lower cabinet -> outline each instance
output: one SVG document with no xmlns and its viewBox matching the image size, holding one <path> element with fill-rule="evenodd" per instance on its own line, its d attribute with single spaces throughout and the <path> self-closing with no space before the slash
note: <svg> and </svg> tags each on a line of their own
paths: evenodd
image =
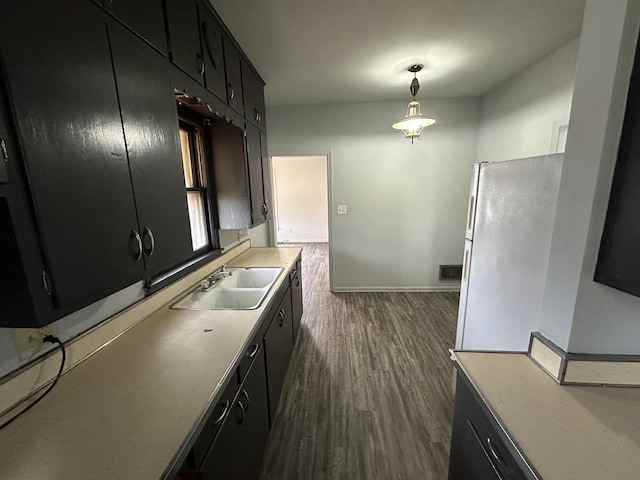
<svg viewBox="0 0 640 480">
<path fill-rule="evenodd" d="M 293 333 L 291 305 L 291 289 L 289 288 L 281 302 L 279 307 L 264 338 L 264 343 L 266 360 L 268 392 L 269 401 L 270 423 L 272 426 L 276 414 L 279 401 L 293 347 Z"/>
<path fill-rule="evenodd" d="M 246 377 L 236 395 L 230 410 L 217 436 L 200 469 L 203 479 L 247 480 L 258 478 L 262 457 L 269 433 L 269 423 L 267 398 L 265 394 L 267 388 L 265 374 L 265 362 L 262 348 L 260 348 Z"/>
<path fill-rule="evenodd" d="M 301 261 L 299 258 L 296 263 L 296 267 L 290 275 L 291 277 L 291 300 L 293 335 L 293 342 L 296 342 L 302 316 L 303 312 L 303 297 L 301 269 Z"/>
<path fill-rule="evenodd" d="M 448 480 L 523 480 L 536 478 L 531 471 L 525 472 L 517 462 L 507 447 L 508 440 L 499 428 L 495 421 L 483 407 L 472 391 L 462 373 L 458 372 L 456 387 L 456 396 Z"/>
<path fill-rule="evenodd" d="M 299 259 L 296 267 L 290 271 L 288 277 L 275 294 L 272 306 L 267 310 L 234 374 L 227 384 L 221 396 L 201 431 L 175 480 L 196 478 L 200 480 L 252 480 L 258 477 L 267 440 L 277 409 L 293 347 L 293 327 L 291 279 L 299 278 Z"/>
</svg>

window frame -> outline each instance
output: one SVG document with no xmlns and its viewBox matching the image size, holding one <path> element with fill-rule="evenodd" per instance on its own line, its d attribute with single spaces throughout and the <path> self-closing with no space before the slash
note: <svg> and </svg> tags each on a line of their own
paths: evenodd
<svg viewBox="0 0 640 480">
<path fill-rule="evenodd" d="M 185 130 L 189 132 L 189 139 L 191 163 L 191 175 L 193 179 L 193 187 L 187 187 L 185 181 L 185 200 L 189 193 L 194 192 L 199 193 L 203 203 L 204 213 L 204 219 L 206 226 L 206 230 L 207 244 L 200 248 L 194 251 L 194 257 L 198 257 L 210 251 L 219 249 L 220 247 L 216 227 L 216 218 L 213 213 L 215 210 L 215 200 L 212 195 L 211 180 L 209 172 L 208 164 L 211 160 L 206 148 L 207 142 L 207 134 L 204 122 L 200 123 L 181 112 L 178 118 L 179 130 Z M 182 164 L 184 170 L 184 160 L 181 158 Z"/>
</svg>

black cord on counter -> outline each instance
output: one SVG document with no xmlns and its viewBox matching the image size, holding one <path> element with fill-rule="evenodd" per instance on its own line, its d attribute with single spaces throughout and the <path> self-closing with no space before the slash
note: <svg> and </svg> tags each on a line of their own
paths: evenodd
<svg viewBox="0 0 640 480">
<path fill-rule="evenodd" d="M 56 343 L 59 345 L 62 356 L 61 363 L 57 374 L 54 380 L 44 392 L 42 395 L 13 417 L 0 425 L 0 430 L 9 425 L 19 417 L 28 411 L 38 403 L 54 388 L 63 372 L 66 360 L 66 352 L 63 343 L 59 338 L 52 335 L 47 335 L 43 338 L 43 342 L 50 343 Z"/>
</svg>

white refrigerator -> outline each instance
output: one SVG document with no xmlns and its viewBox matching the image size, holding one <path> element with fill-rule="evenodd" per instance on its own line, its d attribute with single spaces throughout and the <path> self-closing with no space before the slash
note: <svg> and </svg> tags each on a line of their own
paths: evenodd
<svg viewBox="0 0 640 480">
<path fill-rule="evenodd" d="M 499 162 L 474 164 L 466 229 L 464 257 L 455 349 L 501 351 L 527 351 L 531 332 L 538 330 L 556 208 L 563 154 L 542 156 Z"/>
</svg>

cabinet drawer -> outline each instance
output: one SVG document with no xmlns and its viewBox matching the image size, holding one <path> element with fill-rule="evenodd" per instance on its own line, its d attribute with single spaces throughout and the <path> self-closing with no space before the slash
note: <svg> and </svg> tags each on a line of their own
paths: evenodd
<svg viewBox="0 0 640 480">
<path fill-rule="evenodd" d="M 506 444 L 509 440 L 505 438 L 503 432 L 498 432 L 498 428 L 489 412 L 481 405 L 481 401 L 472 391 L 460 372 L 457 377 L 454 428 L 466 432 L 465 437 L 473 436 L 495 470 L 503 480 L 525 480 L 536 477 L 532 475 L 527 476 L 516 461 Z M 454 447 L 452 446 L 451 462 L 455 461 Z M 470 452 L 458 452 L 464 455 Z M 465 440 L 464 444 L 469 445 Z M 451 469 L 455 469 L 452 464 Z"/>
<path fill-rule="evenodd" d="M 239 385 L 234 374 L 229 382 L 224 391 L 220 399 L 214 408 L 208 420 L 206 425 L 200 434 L 192 449 L 192 455 L 193 463 L 192 467 L 196 468 L 200 467 L 215 437 L 223 424 L 226 417 L 232 409 L 234 399 L 238 389 Z"/>
</svg>

